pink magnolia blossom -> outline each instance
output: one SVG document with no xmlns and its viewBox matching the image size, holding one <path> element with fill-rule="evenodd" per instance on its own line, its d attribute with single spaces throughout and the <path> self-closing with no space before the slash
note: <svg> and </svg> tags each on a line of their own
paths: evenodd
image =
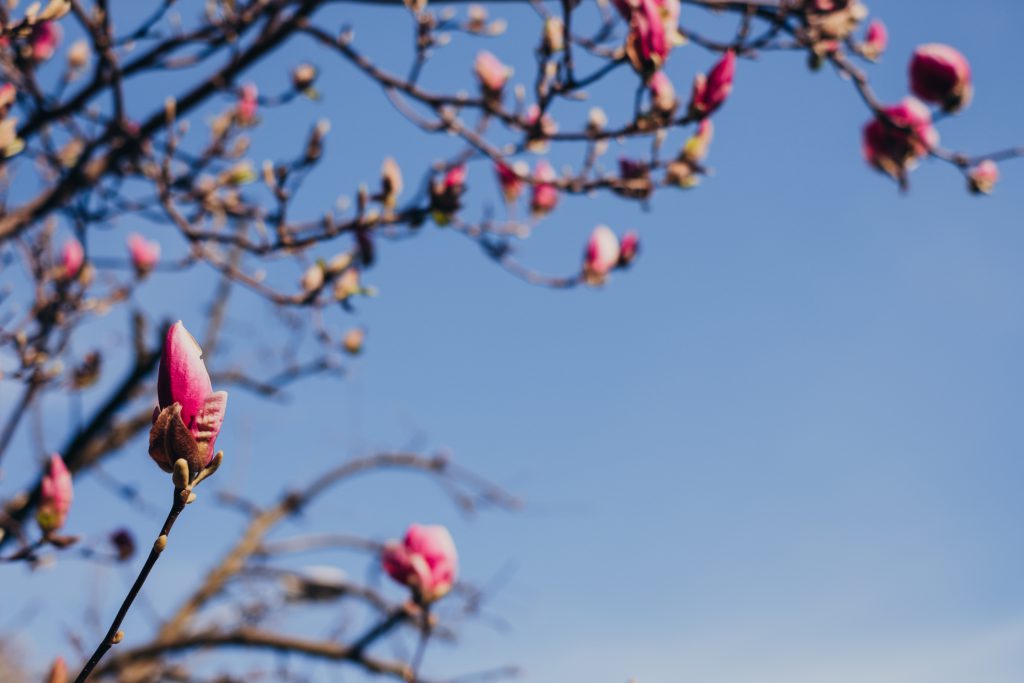
<svg viewBox="0 0 1024 683">
<path fill-rule="evenodd" d="M 535 183 L 532 188 L 531 205 L 531 210 L 534 215 L 544 215 L 553 210 L 557 204 L 559 196 L 557 187 L 554 183 L 556 176 L 554 169 L 548 161 L 542 159 L 536 164 L 534 175 Z"/>
<path fill-rule="evenodd" d="M 735 53 L 729 49 L 714 66 L 707 75 L 699 74 L 695 77 L 692 93 L 690 107 L 692 113 L 697 116 L 705 116 L 709 115 L 722 105 L 729 95 L 732 89 L 735 72 Z"/>
<path fill-rule="evenodd" d="M 61 261 L 65 278 L 72 279 L 77 276 L 84 262 L 84 250 L 81 243 L 75 238 L 71 237 L 63 245 L 61 257 Z"/>
<path fill-rule="evenodd" d="M 675 89 L 671 81 L 663 71 L 659 71 L 652 75 L 648 82 L 651 95 L 652 108 L 659 113 L 670 116 L 677 107 L 677 99 Z"/>
<path fill-rule="evenodd" d="M 421 602 L 431 602 L 444 596 L 451 588 L 456 578 L 458 567 L 457 552 L 451 536 L 446 527 L 411 524 L 402 542 L 392 541 L 386 544 L 382 556 L 383 568 L 394 580 L 409 587 Z"/>
<path fill-rule="evenodd" d="M 127 243 L 131 260 L 136 270 L 140 275 L 147 273 L 152 270 L 158 262 L 160 257 L 160 243 L 147 240 L 136 232 L 129 236 Z"/>
<path fill-rule="evenodd" d="M 184 458 L 194 474 L 209 464 L 215 453 L 215 443 L 221 429 L 226 407 L 227 393 L 223 391 L 214 392 L 209 374 L 202 359 L 202 349 L 179 320 L 168 330 L 158 372 L 158 396 L 159 406 L 154 412 L 154 423 L 150 436 L 150 455 L 164 471 L 172 471 L 176 459 Z"/>
<path fill-rule="evenodd" d="M 968 177 L 969 189 L 976 194 L 990 194 L 998 181 L 999 177 L 999 170 L 997 164 L 989 158 L 980 162 L 971 168 L 968 173 Z"/>
<path fill-rule="evenodd" d="M 863 152 L 866 160 L 878 169 L 904 183 L 906 172 L 921 157 L 927 154 L 930 149 L 938 144 L 938 133 L 932 124 L 931 115 L 927 107 L 914 98 L 906 98 L 900 104 L 887 107 L 882 110 L 883 117 L 876 117 L 863 128 Z"/>
<path fill-rule="evenodd" d="M 640 247 L 639 234 L 634 230 L 629 230 L 623 237 L 620 244 L 620 250 L 618 266 L 625 267 L 632 263 L 638 255 Z"/>
<path fill-rule="evenodd" d="M 64 525 L 73 497 L 73 488 L 71 475 L 59 454 L 52 454 L 50 460 L 48 470 L 42 480 L 40 490 L 40 502 L 37 514 L 37 520 L 40 527 L 45 533 L 52 533 Z"/>
<path fill-rule="evenodd" d="M 637 72 L 648 75 L 659 69 L 665 62 L 671 48 L 670 40 L 666 34 L 665 25 L 659 4 L 654 0 L 633 0 L 628 20 L 629 28 L 626 44 L 626 53 Z"/>
<path fill-rule="evenodd" d="M 59 24 L 53 21 L 43 21 L 34 25 L 29 36 L 29 44 L 32 58 L 37 61 L 45 61 L 50 59 L 58 48 L 62 38 L 63 32 Z"/>
<path fill-rule="evenodd" d="M 496 98 L 500 95 L 508 80 L 511 73 L 510 69 L 491 53 L 487 51 L 480 51 L 476 58 L 474 68 L 475 73 L 486 96 Z"/>
<path fill-rule="evenodd" d="M 864 55 L 870 59 L 874 60 L 881 56 L 885 51 L 888 45 L 888 32 L 884 23 L 879 19 L 875 19 L 870 22 L 867 28 L 864 41 L 861 46 Z"/>
<path fill-rule="evenodd" d="M 620 247 L 618 239 L 613 231 L 605 225 L 599 225 L 593 231 L 588 241 L 584 254 L 583 272 L 585 280 L 591 284 L 600 284 L 608 273 L 618 264 L 620 256 Z"/>
<path fill-rule="evenodd" d="M 250 83 L 243 86 L 236 107 L 236 117 L 239 124 L 244 125 L 250 125 L 255 122 L 258 108 L 258 87 L 254 84 Z"/>
<path fill-rule="evenodd" d="M 967 60 L 960 52 L 950 46 L 939 44 L 927 44 L 916 48 L 910 63 L 910 84 L 912 92 L 924 101 L 941 105 L 946 110 L 952 112 L 958 111 L 969 103 L 972 93 L 971 69 Z"/>
<path fill-rule="evenodd" d="M 515 202 L 521 195 L 524 188 L 524 181 L 520 178 L 529 170 L 522 167 L 525 165 L 519 162 L 514 167 L 510 167 L 506 164 L 502 162 L 496 162 L 494 166 L 497 179 L 505 201 L 510 204 Z"/>
</svg>

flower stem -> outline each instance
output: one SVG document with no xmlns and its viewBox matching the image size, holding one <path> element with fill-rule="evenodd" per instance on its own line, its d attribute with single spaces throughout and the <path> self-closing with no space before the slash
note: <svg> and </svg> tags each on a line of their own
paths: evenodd
<svg viewBox="0 0 1024 683">
<path fill-rule="evenodd" d="M 76 679 L 74 683 L 84 683 L 98 663 L 110 648 L 121 640 L 123 636 L 120 626 L 162 552 L 166 546 L 168 536 L 179 514 L 183 511 L 191 493 L 190 488 L 176 488 L 172 505 L 167 517 L 149 555 L 136 580 L 126 596 L 108 631 Z"/>
</svg>

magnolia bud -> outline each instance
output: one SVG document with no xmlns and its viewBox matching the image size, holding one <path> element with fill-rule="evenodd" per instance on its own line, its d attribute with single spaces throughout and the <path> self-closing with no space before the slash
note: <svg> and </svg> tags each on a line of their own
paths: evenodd
<svg viewBox="0 0 1024 683">
<path fill-rule="evenodd" d="M 969 103 L 972 96 L 972 85 L 970 64 L 959 51 L 949 46 L 940 44 L 926 44 L 915 49 L 910 65 L 910 84 L 912 92 L 924 101 L 941 105 L 947 112 L 957 112 Z"/>
<path fill-rule="evenodd" d="M 458 569 L 458 560 L 456 548 L 448 530 L 442 526 L 426 526 L 412 524 L 402 541 L 392 541 L 386 544 L 382 556 L 382 564 L 387 574 L 396 581 L 410 588 L 419 602 L 428 603 L 440 598 L 449 592 L 455 581 Z"/>
<path fill-rule="evenodd" d="M 345 333 L 342 342 L 344 350 L 351 355 L 358 355 L 362 350 L 363 344 L 365 337 L 365 331 L 361 328 L 352 328 Z"/>
</svg>

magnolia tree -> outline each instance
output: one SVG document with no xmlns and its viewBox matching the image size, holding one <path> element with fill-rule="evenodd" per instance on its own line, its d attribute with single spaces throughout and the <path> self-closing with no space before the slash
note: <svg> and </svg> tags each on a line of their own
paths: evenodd
<svg viewBox="0 0 1024 683">
<path fill-rule="evenodd" d="M 913 166 L 929 157 L 959 173 L 969 192 L 990 193 L 998 178 L 998 163 L 1024 154 L 1021 148 L 979 154 L 940 146 L 938 126 L 945 117 L 964 114 L 972 95 L 971 65 L 953 45 L 918 46 L 907 67 L 906 99 L 881 102 L 871 88 L 868 68 L 887 50 L 887 27 L 856 0 L 640 0 L 533 2 L 532 45 L 502 41 L 508 23 L 480 6 L 436 5 L 410 0 L 396 17 L 395 42 L 408 31 L 411 62 L 399 71 L 380 63 L 393 46 L 359 42 L 354 29 L 324 15 L 337 4 L 317 0 L 157 1 L 119 18 L 105 0 L 4 7 L 0 104 L 0 247 L 5 268 L 0 335 L 4 381 L 13 397 L 0 425 L 0 459 L 25 478 L 3 477 L 0 549 L 9 572 L 78 557 L 142 565 L 121 604 L 102 605 L 109 629 L 76 634 L 74 650 L 52 652 L 50 680 L 196 681 L 185 654 L 231 647 L 294 653 L 400 679 L 419 680 L 420 661 L 431 638 L 452 638 L 452 626 L 433 608 L 443 602 L 471 612 L 479 594 L 458 576 L 456 542 L 443 527 L 411 524 L 400 541 L 382 543 L 323 524 L 322 533 L 270 541 L 270 532 L 350 477 L 372 469 L 420 471 L 442 484 L 462 508 L 517 505 L 514 498 L 440 455 L 388 451 L 343 463 L 267 504 L 223 494 L 218 502 L 246 514 L 248 522 L 231 547 L 194 560 L 210 568 L 153 634 L 123 632 L 122 623 L 164 553 L 173 553 L 172 526 L 193 505 L 211 505 L 195 488 L 233 460 L 215 448 L 221 426 L 234 418 L 225 388 L 271 397 L 309 375 L 334 374 L 364 346 L 364 330 L 351 322 L 357 300 L 373 293 L 362 279 L 393 243 L 439 228 L 475 241 L 496 265 L 533 284 L 559 288 L 605 286 L 613 272 L 632 266 L 640 250 L 638 232 L 598 225 L 560 276 L 541 273 L 519 260 L 516 247 L 570 195 L 613 194 L 646 205 L 656 192 L 695 188 L 706 173 L 717 111 L 728 105 L 735 74 L 782 50 L 804 54 L 811 69 L 829 69 L 849 81 L 864 108 L 863 159 L 906 191 Z M 425 167 L 403 167 L 382 147 L 380 174 L 351 189 L 354 199 L 311 208 L 294 200 L 329 152 L 327 118 L 302 133 L 264 129 L 262 115 L 343 84 L 322 82 L 312 62 L 333 59 L 378 87 L 383 98 L 423 134 L 448 133 L 448 155 Z M 166 519 L 137 561 L 133 534 L 115 527 L 104 545 L 87 545 L 75 537 L 75 510 L 91 501 L 73 498 L 74 480 L 125 448 L 139 451 L 146 432 L 154 478 L 169 475 Z M 316 600 L 358 603 L 368 626 L 347 640 L 305 638 L 265 627 L 258 615 L 206 620 L 211 604 L 233 600 L 236 581 L 257 578 L 301 607 Z M 307 331 L 317 344 L 273 353 L 256 375 L 218 344 L 239 287 L 273 307 L 266 323 Z M 204 333 L 199 343 L 180 321 L 153 319 L 132 303 L 157 269 L 183 282 L 212 271 L 218 279 L 202 318 L 186 322 Z M 275 559 L 313 546 L 356 548 L 408 591 L 397 603 L 371 584 L 277 567 Z M 89 394 L 93 409 L 63 438 L 60 454 L 14 448 L 27 417 L 67 393 Z M 434 58 L 460 39 L 491 41 L 444 91 L 423 85 Z M 83 354 L 94 319 L 119 309 L 127 329 L 124 352 L 98 349 Z M 315 61 L 280 64 L 281 82 L 255 82 L 251 69 L 278 59 L 292 41 L 303 41 Z M 261 135 L 293 139 L 293 154 L 261 161 L 250 158 L 251 143 Z M 404 657 L 384 657 L 375 645 L 400 633 L 414 634 L 417 646 Z M 665 69 L 684 50 L 707 67 L 682 82 Z M 471 210 L 468 198 L 498 186 L 505 210 Z M 120 258 L 92 252 L 99 235 L 113 233 L 125 246 Z M 536 68 L 515 74 L 500 56 L 531 54 Z M 629 102 L 624 114 L 605 114 L 601 97 Z M 714 36 L 691 28 L 706 14 L 718 23 Z M 105 377 L 106 358 L 128 358 L 117 376 Z M 141 84 L 163 77 L 169 88 L 158 98 Z M 608 162 L 613 140 L 637 152 Z M 123 486 L 116 493 L 131 498 L 139 493 Z"/>
</svg>

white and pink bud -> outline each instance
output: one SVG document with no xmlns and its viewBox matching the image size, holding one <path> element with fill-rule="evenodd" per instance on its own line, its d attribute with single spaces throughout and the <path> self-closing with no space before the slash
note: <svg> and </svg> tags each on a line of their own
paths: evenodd
<svg viewBox="0 0 1024 683">
<path fill-rule="evenodd" d="M 226 409 L 227 393 L 223 391 L 214 392 L 209 374 L 202 359 L 202 348 L 179 320 L 168 330 L 158 372 L 158 396 L 159 406 L 154 412 L 154 421 L 150 435 L 149 454 L 162 469 L 171 472 L 177 459 L 183 459 L 188 463 L 191 473 L 195 474 L 210 464 L 215 454 L 215 443 L 221 429 Z"/>
<path fill-rule="evenodd" d="M 39 525 L 44 534 L 50 534 L 61 528 L 65 523 L 73 498 L 73 489 L 72 478 L 60 455 L 54 453 L 50 458 L 48 470 L 42 479 L 40 490 L 40 500 L 36 517 Z"/>
<path fill-rule="evenodd" d="M 135 232 L 128 237 L 127 243 L 130 257 L 133 265 L 137 273 L 140 277 L 149 273 L 157 264 L 160 258 L 160 243 L 148 240 Z"/>
<path fill-rule="evenodd" d="M 417 600 L 422 603 L 429 603 L 442 597 L 450 591 L 456 579 L 458 568 L 458 558 L 454 542 L 448 530 L 442 526 L 427 526 L 412 523 L 402 541 L 391 541 L 385 545 L 382 555 L 382 565 L 387 574 L 396 581 L 410 588 Z"/>
<path fill-rule="evenodd" d="M 971 192 L 975 194 L 991 194 L 999 178 L 999 170 L 997 165 L 992 159 L 986 159 L 973 166 L 968 172 L 968 186 Z"/>
<path fill-rule="evenodd" d="M 558 203 L 559 195 L 555 182 L 556 178 L 555 170 L 547 160 L 541 159 L 537 164 L 534 171 L 534 183 L 532 189 L 530 209 L 534 216 L 542 216 L 553 210 Z"/>
<path fill-rule="evenodd" d="M 635 260 L 639 253 L 640 247 L 639 233 L 634 230 L 629 230 L 622 238 L 620 245 L 618 266 L 624 268 L 629 266 Z"/>
<path fill-rule="evenodd" d="M 972 96 L 972 82 L 970 65 L 964 56 L 957 50 L 947 45 L 939 44 L 926 44 L 917 48 L 912 57 L 909 69 L 911 91 L 922 100 L 939 105 L 948 112 L 957 112 L 968 104 Z"/>
<path fill-rule="evenodd" d="M 879 19 L 875 19 L 871 21 L 866 30 L 864 40 L 861 45 L 862 54 L 867 58 L 873 61 L 878 59 L 885 51 L 888 45 L 888 32 L 884 23 Z"/>
<path fill-rule="evenodd" d="M 732 90 L 735 73 L 736 56 L 734 51 L 728 49 L 723 56 L 712 68 L 707 75 L 699 74 L 695 77 L 691 96 L 690 107 L 691 116 L 704 117 L 710 115 L 722 105 L 728 97 Z"/>
<path fill-rule="evenodd" d="M 678 105 L 677 95 L 674 86 L 664 71 L 659 71 L 652 75 L 648 82 L 648 86 L 650 90 L 652 109 L 657 113 L 663 116 L 668 117 L 672 116 Z"/>
<path fill-rule="evenodd" d="M 252 83 L 248 83 L 242 87 L 236 106 L 235 113 L 235 119 L 237 124 L 243 126 L 250 126 L 256 123 L 257 119 L 258 106 L 258 89 L 256 85 Z"/>
<path fill-rule="evenodd" d="M 609 227 L 600 224 L 593 231 L 587 243 L 584 254 L 583 271 L 583 277 L 586 284 L 597 285 L 603 283 L 608 273 L 618 265 L 620 254 L 620 246 L 617 236 Z"/>
<path fill-rule="evenodd" d="M 511 204 L 517 201 L 523 191 L 526 182 L 521 178 L 529 173 L 529 169 L 524 162 L 517 162 L 511 167 L 503 162 L 499 161 L 494 163 L 495 174 L 504 199 L 507 204 Z"/>
<path fill-rule="evenodd" d="M 482 51 L 477 54 L 474 66 L 474 71 L 486 98 L 494 100 L 500 99 L 503 90 L 511 74 L 511 70 L 490 52 Z"/>
</svg>

